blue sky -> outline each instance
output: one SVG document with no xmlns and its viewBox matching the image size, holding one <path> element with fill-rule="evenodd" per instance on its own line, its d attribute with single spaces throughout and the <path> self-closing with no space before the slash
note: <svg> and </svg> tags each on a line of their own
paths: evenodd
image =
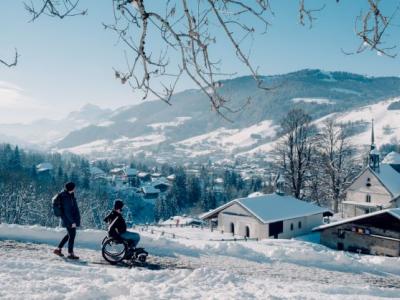
<svg viewBox="0 0 400 300">
<path fill-rule="evenodd" d="M 18 67 L 10 69 L 0 66 L 0 123 L 21 122 L 43 117 L 59 118 L 89 102 L 105 107 L 116 107 L 138 103 L 141 95 L 132 92 L 128 86 L 123 86 L 114 79 L 113 67 L 124 66 L 123 45 L 117 44 L 115 34 L 103 29 L 101 22 L 110 23 L 112 20 L 111 0 L 81 0 L 81 6 L 88 9 L 88 15 L 84 17 L 75 17 L 62 20 L 44 17 L 32 23 L 28 22 L 30 17 L 19 0 L 1 0 L 0 5 L 0 57 L 4 58 L 11 57 L 16 46 L 21 56 Z M 326 70 L 340 70 L 377 76 L 400 76 L 400 57 L 393 59 L 379 56 L 374 52 L 367 51 L 363 54 L 347 56 L 342 53 L 341 48 L 350 51 L 356 49 L 359 43 L 354 34 L 354 19 L 366 1 L 360 0 L 343 0 L 338 4 L 332 0 L 321 1 L 313 0 L 306 1 L 310 7 L 319 7 L 321 3 L 326 3 L 325 9 L 317 13 L 313 28 L 303 27 L 298 24 L 297 0 L 271 0 L 275 16 L 270 18 L 272 25 L 265 35 L 256 35 L 252 50 L 252 64 L 259 67 L 259 73 L 267 75 L 284 73 L 306 68 L 318 68 Z M 224 72 L 235 72 L 238 76 L 249 74 L 248 70 L 236 60 L 233 51 L 228 51 L 225 39 L 218 39 L 213 52 L 219 58 L 223 58 L 222 65 Z M 399 28 L 393 28 L 387 38 L 388 44 L 400 44 Z M 179 90 L 195 87 L 189 80 L 184 79 L 178 86 Z M 384 1 L 383 10 L 391 10 L 400 2 L 394 1 Z M 161 42 L 156 37 L 152 42 L 156 44 Z M 400 15 L 396 22 L 400 24 Z"/>
</svg>

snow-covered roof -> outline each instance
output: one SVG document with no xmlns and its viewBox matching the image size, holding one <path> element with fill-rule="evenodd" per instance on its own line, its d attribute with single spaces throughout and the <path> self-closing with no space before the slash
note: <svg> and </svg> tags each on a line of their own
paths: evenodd
<svg viewBox="0 0 400 300">
<path fill-rule="evenodd" d="M 152 184 L 153 187 L 160 186 L 160 185 L 171 186 L 171 184 L 167 181 L 164 179 L 165 180 L 161 179 L 160 179 L 153 181 Z"/>
<path fill-rule="evenodd" d="M 49 171 L 53 170 L 53 166 L 52 164 L 47 162 L 42 162 L 44 163 L 41 163 L 37 165 L 36 166 L 37 171 L 40 172 Z"/>
<path fill-rule="evenodd" d="M 398 153 L 394 151 L 393 151 L 386 155 L 382 162 L 382 163 L 387 164 L 393 164 L 400 165 L 400 153 Z"/>
<path fill-rule="evenodd" d="M 127 167 L 125 168 L 124 169 L 124 174 L 128 176 L 136 176 L 138 172 L 136 169 Z"/>
<path fill-rule="evenodd" d="M 147 185 L 142 187 L 142 190 L 144 194 L 156 194 L 160 193 L 160 190 L 157 189 L 151 185 Z"/>
<path fill-rule="evenodd" d="M 239 204 L 263 223 L 269 223 L 288 219 L 292 219 L 327 212 L 331 212 L 329 209 L 321 207 L 317 205 L 300 200 L 292 196 L 286 195 L 280 195 L 273 193 L 260 196 L 243 198 L 236 199 L 220 207 L 201 216 L 202 219 L 206 219 L 212 216 L 235 203 Z"/>
<path fill-rule="evenodd" d="M 399 173 L 389 165 L 387 164 L 381 164 L 379 170 L 380 171 L 374 171 L 370 169 L 377 177 L 381 182 L 389 191 L 393 196 L 394 197 L 395 197 L 400 194 L 400 173 Z"/>
<path fill-rule="evenodd" d="M 172 175 L 167 176 L 167 179 L 172 181 L 176 179 L 176 175 L 174 174 L 170 174 Z"/>
<path fill-rule="evenodd" d="M 313 228 L 313 231 L 318 231 L 323 229 L 332 227 L 336 226 L 355 221 L 371 217 L 382 214 L 388 213 L 394 217 L 400 220 L 400 208 L 394 208 L 390 209 L 387 209 L 374 212 L 357 216 L 355 217 L 345 219 L 335 222 L 328 224 L 323 225 Z"/>
<path fill-rule="evenodd" d="M 91 175 L 96 176 L 105 175 L 105 172 L 99 168 L 94 166 L 92 167 L 90 167 L 90 171 Z"/>
<path fill-rule="evenodd" d="M 123 169 L 121 168 L 115 168 L 113 169 L 112 169 L 109 171 L 111 175 L 112 174 L 121 174 L 123 173 Z"/>
<path fill-rule="evenodd" d="M 139 172 L 138 175 L 138 177 L 145 177 L 151 175 L 149 173 L 143 172 Z"/>
<path fill-rule="evenodd" d="M 264 193 L 260 192 L 254 192 L 250 194 L 247 196 L 249 198 L 256 197 L 264 195 Z"/>
<path fill-rule="evenodd" d="M 224 182 L 223 178 L 217 178 L 213 181 L 218 184 L 223 184 Z"/>
</svg>

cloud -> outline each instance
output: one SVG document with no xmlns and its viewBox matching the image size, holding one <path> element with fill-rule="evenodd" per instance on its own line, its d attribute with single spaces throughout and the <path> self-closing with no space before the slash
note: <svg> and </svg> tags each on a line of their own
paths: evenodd
<svg viewBox="0 0 400 300">
<path fill-rule="evenodd" d="M 45 106 L 40 103 L 35 99 L 29 95 L 25 90 L 16 84 L 4 81 L 0 81 L 0 123 L 28 122 L 43 116 L 49 111 L 49 108 Z"/>
</svg>

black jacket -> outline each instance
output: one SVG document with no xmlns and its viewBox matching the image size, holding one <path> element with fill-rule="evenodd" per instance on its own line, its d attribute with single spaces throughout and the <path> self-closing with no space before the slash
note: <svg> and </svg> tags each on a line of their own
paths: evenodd
<svg viewBox="0 0 400 300">
<path fill-rule="evenodd" d="M 114 210 L 103 220 L 109 224 L 108 230 L 108 234 L 112 237 L 120 238 L 119 237 L 119 235 L 127 231 L 127 227 L 124 219 L 122 215 L 118 212 Z"/>
<path fill-rule="evenodd" d="M 78 228 L 79 227 L 81 222 L 80 214 L 76 199 L 73 193 L 71 194 L 66 191 L 62 191 L 59 196 L 61 198 L 62 216 L 61 214 L 62 223 L 63 227 L 71 227 L 74 222 Z"/>
</svg>

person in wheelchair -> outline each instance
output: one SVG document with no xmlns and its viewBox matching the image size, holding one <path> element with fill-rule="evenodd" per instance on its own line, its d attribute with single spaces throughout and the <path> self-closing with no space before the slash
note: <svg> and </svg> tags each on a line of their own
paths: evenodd
<svg viewBox="0 0 400 300">
<path fill-rule="evenodd" d="M 128 232 L 127 229 L 126 223 L 121 213 L 123 208 L 124 204 L 121 200 L 116 200 L 114 203 L 114 208 L 108 216 L 103 220 L 109 224 L 108 231 L 108 235 L 113 238 L 122 240 L 127 242 L 130 249 L 131 250 L 135 249 L 138 244 L 140 239 L 140 234 L 133 232 Z"/>
</svg>

